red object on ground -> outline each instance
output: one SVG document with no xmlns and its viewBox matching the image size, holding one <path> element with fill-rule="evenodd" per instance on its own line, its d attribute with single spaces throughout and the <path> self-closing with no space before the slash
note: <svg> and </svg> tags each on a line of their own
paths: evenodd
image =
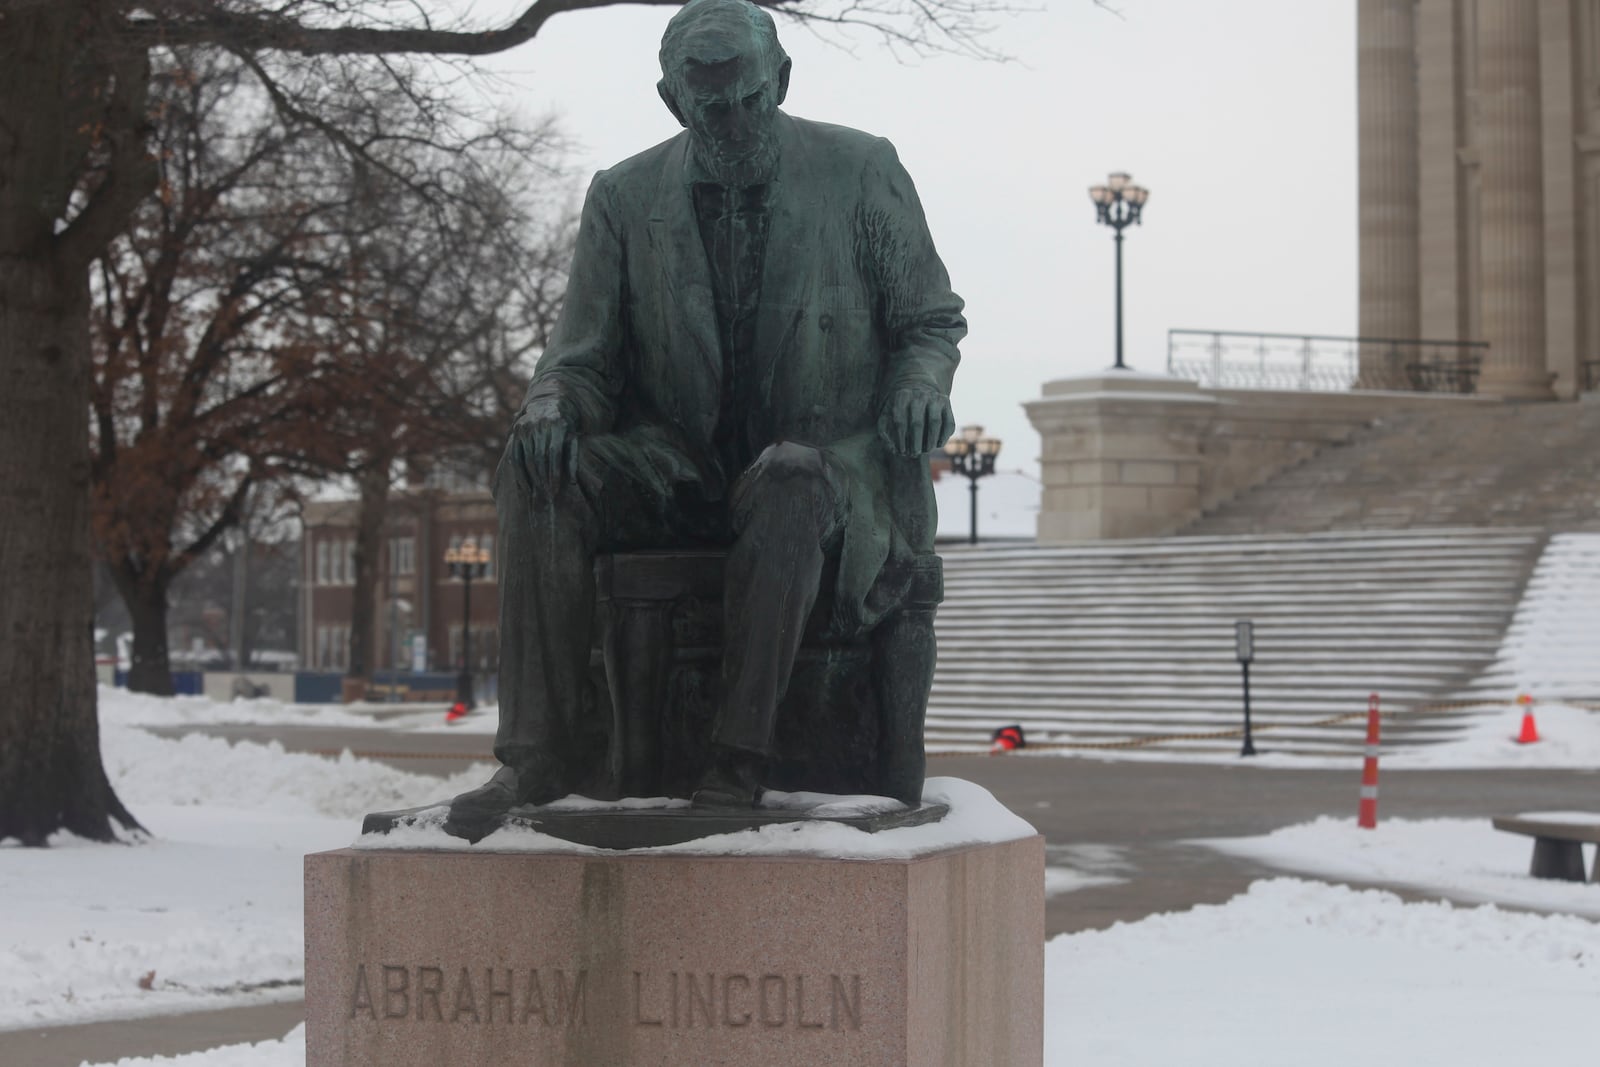
<svg viewBox="0 0 1600 1067">
<path fill-rule="evenodd" d="M 991 753 L 1006 753 L 1026 746 L 1023 728 L 1018 724 L 997 729 L 992 736 Z"/>
<path fill-rule="evenodd" d="M 466 716 L 468 712 L 467 706 L 462 702 L 457 702 L 448 711 L 446 717 L 446 722 L 454 722 Z"/>
<path fill-rule="evenodd" d="M 1525 707 L 1519 734 L 1515 741 L 1519 744 L 1526 744 L 1535 743 L 1540 741 L 1533 712 L 1530 707 Z"/>
<path fill-rule="evenodd" d="M 1358 826 L 1362 828 L 1375 829 L 1377 825 L 1378 777 L 1378 762 L 1380 739 L 1380 696 L 1374 692 L 1369 698 L 1366 746 L 1358 813 Z"/>
</svg>

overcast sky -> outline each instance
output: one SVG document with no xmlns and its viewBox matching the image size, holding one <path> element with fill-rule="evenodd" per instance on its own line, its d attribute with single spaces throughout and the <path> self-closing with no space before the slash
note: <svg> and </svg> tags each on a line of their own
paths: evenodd
<svg viewBox="0 0 1600 1067">
<path fill-rule="evenodd" d="M 1044 10 L 1003 20 L 989 42 L 1016 60 L 1006 65 L 946 56 L 905 65 L 865 35 L 847 53 L 780 19 L 780 34 L 795 64 L 788 113 L 865 129 L 893 140 L 919 189 L 937 246 L 966 305 L 970 329 L 953 395 L 957 421 L 981 423 L 1006 442 L 1000 466 L 1036 471 L 1039 442 L 1020 405 L 1038 395 L 1042 382 L 1110 366 L 1114 352 L 1112 233 L 1096 223 L 1087 187 L 1122 169 L 1152 191 L 1144 224 L 1126 231 L 1126 360 L 1139 371 L 1163 371 L 1169 327 L 1347 334 L 1356 326 L 1355 5 L 1348 0 L 1115 0 L 1119 15 L 1084 0 L 1039 0 Z M 658 39 L 672 9 L 625 6 L 555 17 L 530 44 L 494 60 L 502 102 L 528 115 L 555 114 L 578 145 L 575 163 L 585 176 L 675 134 L 679 128 L 656 97 Z M 479 21 L 503 8 L 500 0 L 475 5 Z"/>
</svg>

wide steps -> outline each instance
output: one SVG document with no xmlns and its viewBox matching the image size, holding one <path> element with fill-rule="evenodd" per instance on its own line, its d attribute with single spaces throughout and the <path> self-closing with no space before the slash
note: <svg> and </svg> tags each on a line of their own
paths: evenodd
<svg viewBox="0 0 1600 1067">
<path fill-rule="evenodd" d="M 995 727 L 1018 721 L 1042 744 L 1122 744 L 1185 752 L 1207 743 L 1184 735 L 1235 731 L 1242 722 L 1241 671 L 1234 652 L 1234 623 L 1246 617 L 1255 623 L 1256 658 L 1251 671 L 1252 712 L 1276 750 L 1327 754 L 1359 751 L 1363 724 L 1311 725 L 1330 718 L 1364 711 L 1368 694 L 1378 691 L 1389 709 L 1423 706 L 1459 691 L 1493 659 L 1544 538 L 1538 530 L 1451 528 L 1396 532 L 1179 538 L 1072 546 L 1009 546 L 945 549 L 946 599 L 938 614 L 939 658 L 926 727 L 930 749 L 985 747 Z M 1396 743 L 1424 743 L 1459 729 L 1459 715 L 1396 719 L 1387 736 Z M 1238 741 L 1209 741 L 1221 751 Z"/>
</svg>

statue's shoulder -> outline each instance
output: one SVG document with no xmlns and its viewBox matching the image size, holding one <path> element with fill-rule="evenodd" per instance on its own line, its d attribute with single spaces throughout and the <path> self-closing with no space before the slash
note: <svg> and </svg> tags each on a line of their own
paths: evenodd
<svg viewBox="0 0 1600 1067">
<path fill-rule="evenodd" d="M 792 137 L 808 152 L 825 153 L 838 161 L 853 160 L 865 161 L 875 156 L 894 153 L 893 147 L 885 138 L 851 127 L 787 116 Z"/>
<path fill-rule="evenodd" d="M 687 133 L 681 133 L 602 170 L 595 175 L 595 183 L 605 187 L 612 193 L 625 199 L 631 196 L 644 196 L 653 191 L 668 165 L 681 164 Z"/>
</svg>

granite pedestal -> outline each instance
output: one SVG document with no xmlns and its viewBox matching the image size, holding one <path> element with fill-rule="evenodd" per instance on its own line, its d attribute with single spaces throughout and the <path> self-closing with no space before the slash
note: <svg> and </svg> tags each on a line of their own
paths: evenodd
<svg viewBox="0 0 1600 1067">
<path fill-rule="evenodd" d="M 896 859 L 848 860 L 821 857 L 344 849 L 306 857 L 306 994 L 308 1067 L 496 1067 L 500 1065 L 583 1067 L 821 1067 L 1038 1067 L 1042 1058 L 1043 840 L 1035 836 Z"/>
</svg>

